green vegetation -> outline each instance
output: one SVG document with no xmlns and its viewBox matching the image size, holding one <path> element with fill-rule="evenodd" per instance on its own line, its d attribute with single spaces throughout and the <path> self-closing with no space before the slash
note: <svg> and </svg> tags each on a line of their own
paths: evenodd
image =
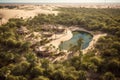
<svg viewBox="0 0 120 80">
<path fill-rule="evenodd" d="M 10 19 L 8 23 L 5 24 L 0 26 L 0 80 L 85 80 L 89 79 L 96 80 L 119 80 L 120 78 L 120 26 L 120 9 L 108 9 L 78 8 L 61 8 L 57 9 L 61 11 L 62 12 L 57 15 L 56 16 L 52 14 L 47 15 L 43 14 L 38 14 L 40 15 L 33 17 L 35 18 L 29 18 L 28 20 L 18 19 Z M 36 32 L 39 28 L 41 32 L 41 26 L 46 24 L 50 24 L 55 25 L 61 24 L 59 25 L 67 25 L 68 27 L 72 25 L 76 25 L 80 27 L 84 28 L 88 30 L 92 30 L 94 32 L 98 32 L 96 31 L 108 33 L 108 35 L 104 37 L 101 37 L 95 46 L 95 51 L 90 51 L 86 54 L 83 55 L 79 50 L 80 55 L 78 56 L 74 56 L 70 59 L 66 60 L 62 62 L 61 61 L 53 63 L 47 59 L 40 57 L 35 53 L 34 49 L 36 45 L 43 46 L 39 43 L 33 44 L 31 44 L 29 40 L 24 40 L 24 39 L 27 34 L 20 34 L 16 31 L 22 26 L 26 26 L 31 32 L 35 30 Z M 74 49 L 76 53 L 76 51 L 78 50 Z M 97 55 L 94 53 L 98 53 Z"/>
<path fill-rule="evenodd" d="M 19 7 L 17 6 L 13 5 L 15 6 L 7 5 L 2 6 L 4 5 L 0 5 L 0 9 L 4 8 L 13 9 Z"/>
</svg>

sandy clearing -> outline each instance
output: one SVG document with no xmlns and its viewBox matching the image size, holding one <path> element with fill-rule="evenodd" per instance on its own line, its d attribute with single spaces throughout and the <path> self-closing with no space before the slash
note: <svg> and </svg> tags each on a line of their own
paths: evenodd
<svg viewBox="0 0 120 80">
<path fill-rule="evenodd" d="M 98 34 L 94 35 L 92 40 L 89 44 L 89 45 L 86 49 L 80 50 L 84 53 L 82 54 L 86 54 L 89 50 L 96 48 L 94 46 L 97 42 L 100 37 L 108 35 L 105 33 L 103 34 Z M 69 59 L 70 57 L 68 56 L 72 55 L 70 56 L 75 56 L 70 54 L 72 53 L 68 52 L 65 52 L 67 53 L 63 56 L 58 57 L 52 61 L 54 63 L 56 61 Z M 56 44 L 56 46 L 57 46 L 57 45 Z"/>
<path fill-rule="evenodd" d="M 82 31 L 87 32 L 93 35 L 94 35 L 92 31 L 89 31 L 81 27 L 74 26 L 70 26 L 72 27 L 69 27 L 71 31 Z"/>
<path fill-rule="evenodd" d="M 93 50 L 96 47 L 94 46 L 97 42 L 100 37 L 107 36 L 107 34 L 106 33 L 103 33 L 103 34 L 96 34 L 96 35 L 93 35 L 93 38 L 92 41 L 89 43 L 89 46 L 86 49 L 81 50 L 83 54 L 86 54 L 90 50 L 92 49 Z M 64 56 L 62 56 L 55 59 L 55 60 L 53 60 L 52 62 L 59 61 L 59 60 L 66 60 L 72 57 L 72 56 L 75 56 L 69 52 L 67 52 Z M 71 57 L 70 56 L 71 56 Z"/>
<path fill-rule="evenodd" d="M 105 33 L 93 34 L 92 31 L 89 31 L 85 29 L 81 28 L 77 28 L 77 27 L 73 29 L 72 27 L 68 29 L 67 27 L 66 32 L 68 33 L 64 34 L 56 35 L 56 39 L 57 38 L 59 39 L 54 40 L 47 44 L 45 45 L 48 46 L 51 44 L 54 46 L 56 47 L 54 48 L 58 48 L 61 42 L 62 41 L 66 41 L 72 38 L 73 34 L 72 35 L 72 31 L 77 30 L 86 31 L 92 34 L 93 36 L 93 38 L 91 42 L 90 42 L 88 47 L 82 50 L 83 54 L 87 53 L 88 51 L 89 50 L 94 49 L 94 46 L 97 42 L 100 37 L 108 35 Z M 55 35 L 54 36 L 55 38 Z"/>
<path fill-rule="evenodd" d="M 33 12 L 29 11 L 22 10 L 10 9 L 0 9 L 1 13 L 0 11 L 0 14 L 4 15 L 2 16 L 4 19 L 8 19 L 7 20 L 11 18 L 20 18 L 21 17 L 26 18 L 31 17 L 35 15 Z"/>
<path fill-rule="evenodd" d="M 70 29 L 69 31 L 68 27 L 63 34 L 55 35 L 53 35 L 53 40 L 55 37 L 57 38 L 44 46 L 48 46 L 52 44 L 54 46 L 55 46 L 56 49 L 60 47 L 59 46 L 62 41 L 66 41 L 72 38 L 73 34 L 72 33 Z"/>
</svg>

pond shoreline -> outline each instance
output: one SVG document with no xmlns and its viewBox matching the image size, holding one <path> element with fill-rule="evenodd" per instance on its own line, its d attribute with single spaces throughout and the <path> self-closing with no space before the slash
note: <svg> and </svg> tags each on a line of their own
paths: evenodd
<svg viewBox="0 0 120 80">
<path fill-rule="evenodd" d="M 93 37 L 87 48 L 86 48 L 82 50 L 81 50 L 83 54 L 87 54 L 89 50 L 94 50 L 95 49 L 95 45 L 100 37 L 104 36 L 108 36 L 107 35 L 106 33 L 93 33 L 93 31 L 89 31 L 83 28 L 73 26 L 68 28 L 67 28 L 70 32 L 71 34 L 73 30 L 74 32 L 75 30 L 79 31 L 83 31 L 91 34 Z M 72 54 L 72 53 L 65 50 L 64 50 L 66 54 L 63 56 L 58 57 L 53 60 L 52 63 L 56 62 L 54 61 L 66 60 L 74 56 L 74 55 L 78 56 L 80 54 Z M 74 35 L 70 36 L 73 37 L 73 36 Z M 69 35 L 68 33 L 67 35 Z M 69 37 L 69 39 L 70 39 L 70 38 Z M 68 39 L 67 38 L 67 40 L 68 40 Z M 95 52 L 95 54 L 96 54 L 96 53 Z"/>
<path fill-rule="evenodd" d="M 93 37 L 93 35 L 87 32 L 78 30 L 74 30 L 76 31 L 71 31 L 73 35 L 72 38 L 66 41 L 65 41 L 59 45 L 59 48 L 62 50 L 68 50 L 69 52 L 70 48 L 71 50 L 73 46 L 81 45 L 81 49 L 84 49 L 88 47 L 89 43 L 89 41 L 90 43 Z M 79 44 L 78 41 L 81 41 Z M 73 47 L 73 49 L 74 49 L 74 48 Z"/>
<path fill-rule="evenodd" d="M 93 50 L 95 46 L 94 46 L 97 42 L 100 37 L 107 36 L 107 34 L 105 33 L 98 33 L 96 34 L 92 32 L 94 31 L 89 31 L 83 28 L 72 26 L 68 28 L 72 31 L 83 31 L 88 33 L 92 35 L 93 37 L 88 46 L 88 47 L 82 50 L 81 50 L 83 54 L 86 54 L 89 50 Z"/>
<path fill-rule="evenodd" d="M 81 50 L 83 54 L 86 54 L 89 50 L 93 50 L 94 48 L 94 46 L 97 42 L 100 37 L 108 35 L 105 33 L 97 33 L 97 34 L 92 31 L 89 31 L 83 28 L 75 26 L 70 26 L 72 27 L 66 28 L 66 33 L 65 34 L 57 35 L 55 35 L 59 37 L 59 38 L 50 42 L 50 43 L 46 44 L 46 46 L 49 46 L 51 44 L 54 46 L 55 46 L 56 49 L 60 47 L 59 46 L 61 42 L 62 41 L 66 41 L 72 38 L 73 36 L 72 32 L 75 31 L 81 31 L 86 32 L 92 35 L 92 39 L 89 44 L 88 47 L 84 48 L 86 49 Z M 67 51 L 65 50 L 64 50 L 65 52 Z M 62 35 L 62 36 L 61 37 L 61 35 Z"/>
</svg>

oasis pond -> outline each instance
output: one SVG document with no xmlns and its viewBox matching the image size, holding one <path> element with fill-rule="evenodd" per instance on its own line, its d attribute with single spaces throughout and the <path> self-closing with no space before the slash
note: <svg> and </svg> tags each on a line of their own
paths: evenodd
<svg viewBox="0 0 120 80">
<path fill-rule="evenodd" d="M 73 46 L 77 46 L 78 44 L 78 40 L 81 39 L 82 39 L 82 44 L 80 49 L 84 49 L 88 47 L 89 44 L 93 37 L 93 35 L 87 32 L 81 31 L 74 31 L 72 32 L 73 36 L 70 40 L 62 42 L 61 43 L 59 46 L 60 49 L 63 50 L 68 50 Z"/>
</svg>

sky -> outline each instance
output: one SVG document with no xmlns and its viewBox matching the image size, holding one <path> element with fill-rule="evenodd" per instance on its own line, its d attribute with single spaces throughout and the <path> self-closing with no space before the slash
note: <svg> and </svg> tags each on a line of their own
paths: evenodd
<svg viewBox="0 0 120 80">
<path fill-rule="evenodd" d="M 120 3 L 120 0 L 0 0 L 0 3 Z"/>
</svg>

